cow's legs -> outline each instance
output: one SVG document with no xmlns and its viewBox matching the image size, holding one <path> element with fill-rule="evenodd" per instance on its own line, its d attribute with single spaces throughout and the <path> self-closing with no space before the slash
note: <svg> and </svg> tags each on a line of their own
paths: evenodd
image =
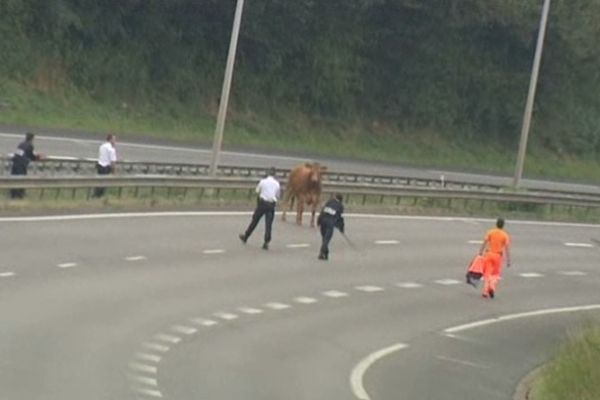
<svg viewBox="0 0 600 400">
<path fill-rule="evenodd" d="M 302 198 L 298 198 L 297 210 L 296 221 L 297 225 L 302 225 L 302 215 L 304 208 L 304 199 Z"/>
<path fill-rule="evenodd" d="M 288 209 L 293 208 L 294 198 L 290 193 L 286 191 L 284 197 L 282 212 L 282 221 L 286 221 L 286 217 L 287 211 Z"/>
</svg>

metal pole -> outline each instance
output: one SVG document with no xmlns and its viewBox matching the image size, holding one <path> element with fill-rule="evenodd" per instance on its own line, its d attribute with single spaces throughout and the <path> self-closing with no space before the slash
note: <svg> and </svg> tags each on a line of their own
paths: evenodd
<svg viewBox="0 0 600 400">
<path fill-rule="evenodd" d="M 515 170 L 513 185 L 516 189 L 519 186 L 523 171 L 527 145 L 535 97 L 538 78 L 542 55 L 550 5 L 551 0 L 544 0 L 539 32 L 530 83 L 528 95 L 523 119 L 520 142 Z"/>
<path fill-rule="evenodd" d="M 223 134 L 227 111 L 236 53 L 244 3 L 244 0 L 237 0 L 237 3 L 231 37 L 222 90 L 213 144 L 212 154 L 209 173 L 212 177 L 216 175 L 223 138 Z"/>
</svg>

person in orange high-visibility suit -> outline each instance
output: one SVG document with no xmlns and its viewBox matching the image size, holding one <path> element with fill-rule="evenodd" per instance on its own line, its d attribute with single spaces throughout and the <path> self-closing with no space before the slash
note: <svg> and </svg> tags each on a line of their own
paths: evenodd
<svg viewBox="0 0 600 400">
<path fill-rule="evenodd" d="M 494 298 L 496 292 L 497 284 L 501 274 L 503 257 L 506 257 L 507 268 L 511 266 L 510 253 L 510 237 L 504 229 L 505 220 L 499 217 L 496 222 L 496 227 L 488 231 L 485 236 L 484 241 L 480 249 L 479 254 L 484 256 L 485 260 L 483 273 L 484 283 L 482 290 L 482 296 L 486 298 Z"/>
</svg>

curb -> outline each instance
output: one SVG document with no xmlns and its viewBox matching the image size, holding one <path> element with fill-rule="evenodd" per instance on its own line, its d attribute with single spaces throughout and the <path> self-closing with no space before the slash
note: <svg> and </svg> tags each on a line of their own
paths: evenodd
<svg viewBox="0 0 600 400">
<path fill-rule="evenodd" d="M 530 396 L 531 388 L 533 383 L 538 377 L 541 373 L 545 365 L 542 365 L 529 372 L 519 383 L 516 388 L 513 396 L 513 400 L 535 400 Z"/>
</svg>

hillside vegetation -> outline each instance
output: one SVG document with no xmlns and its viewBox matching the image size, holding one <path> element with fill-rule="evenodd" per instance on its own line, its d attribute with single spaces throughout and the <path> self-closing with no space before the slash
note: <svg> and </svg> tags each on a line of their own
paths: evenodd
<svg viewBox="0 0 600 400">
<path fill-rule="evenodd" d="M 291 150 L 318 150 L 345 155 L 436 165 L 475 166 L 506 171 L 513 167 L 541 10 L 542 0 L 246 0 L 234 81 L 226 144 L 258 145 Z M 92 0 L 0 0 L 0 122 L 146 132 L 209 141 L 212 133 L 236 0 L 125 0 L 100 2 Z M 531 152 L 536 163 L 529 164 L 529 172 L 538 173 L 562 165 L 580 166 L 570 174 L 593 178 L 600 171 L 600 45 L 600 0 L 553 0 L 531 136 Z"/>
</svg>

